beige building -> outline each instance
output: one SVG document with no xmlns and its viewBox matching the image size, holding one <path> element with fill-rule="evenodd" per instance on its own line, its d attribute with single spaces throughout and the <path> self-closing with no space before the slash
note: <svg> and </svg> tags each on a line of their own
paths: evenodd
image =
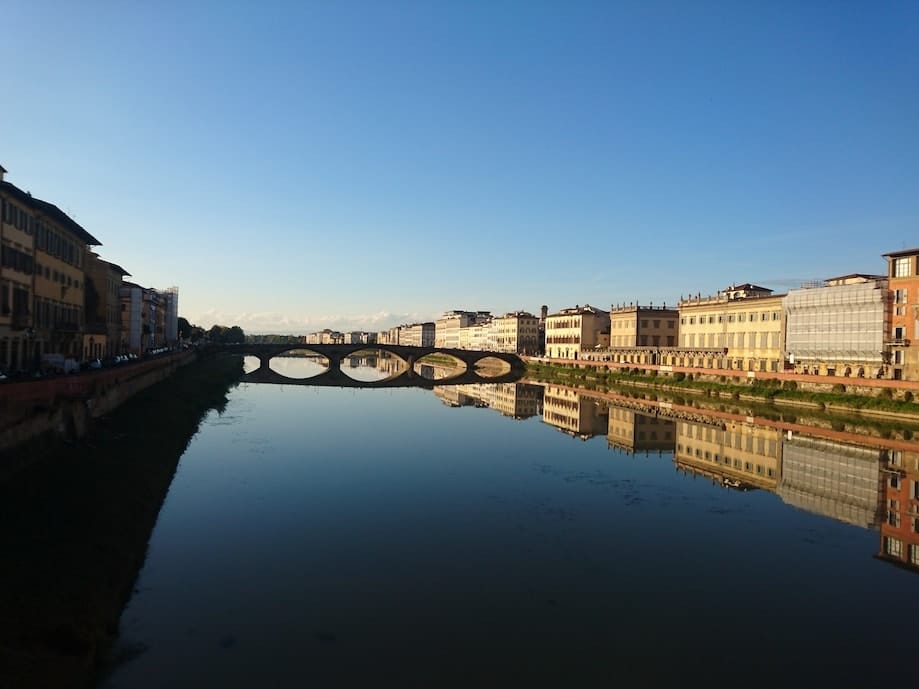
<svg viewBox="0 0 919 689">
<path fill-rule="evenodd" d="M 29 195 L 3 179 L 4 169 L 0 166 L 0 243 L 2 247 L 2 260 L 0 264 L 0 371 L 13 372 L 31 367 L 36 356 L 33 326 L 33 279 L 35 260 L 34 238 L 35 220 Z"/>
<path fill-rule="evenodd" d="M 705 423 L 677 420 L 676 425 L 676 448 L 673 460 L 679 469 L 708 477 L 723 485 L 735 488 L 760 488 L 775 492 L 781 475 L 782 461 L 782 439 L 780 430 L 741 422 L 715 423 Z"/>
<path fill-rule="evenodd" d="M 534 315 L 524 311 L 515 311 L 493 318 L 493 351 L 527 354 L 536 354 L 540 351 L 542 346 L 539 333 L 539 319 Z"/>
<path fill-rule="evenodd" d="M 885 346 L 888 356 L 890 370 L 886 377 L 914 381 L 919 379 L 919 247 L 885 254 L 888 264 L 888 277 L 890 294 L 889 305 L 888 331 L 885 335 Z"/>
<path fill-rule="evenodd" d="M 675 445 L 675 423 L 669 419 L 639 413 L 627 408 L 610 405 L 609 410 L 607 437 L 608 446 L 618 448 L 632 454 L 639 452 L 673 452 Z"/>
<path fill-rule="evenodd" d="M 877 378 L 882 376 L 885 360 L 885 335 L 888 331 L 888 282 L 886 276 L 853 274 L 830 279 L 825 282 L 811 285 L 789 291 L 784 300 L 786 325 L 785 345 L 787 362 L 799 373 Z"/>
<path fill-rule="evenodd" d="M 666 358 L 660 363 L 721 369 L 778 372 L 784 370 L 784 295 L 774 295 L 771 290 L 750 284 L 730 286 L 712 297 L 698 297 L 681 300 L 679 304 L 679 338 L 681 350 L 710 350 L 696 357 L 680 353 Z"/>
<path fill-rule="evenodd" d="M 459 349 L 482 351 L 494 351 L 495 327 L 494 321 L 490 318 L 483 318 L 477 322 L 460 328 L 459 333 Z"/>
<path fill-rule="evenodd" d="M 578 359 L 585 353 L 610 346 L 610 312 L 586 305 L 564 309 L 547 317 L 545 329 L 545 343 L 546 355 L 551 358 Z"/>
<path fill-rule="evenodd" d="M 679 314 L 677 309 L 661 307 L 630 305 L 612 306 L 610 312 L 610 348 L 651 347 L 674 347 L 678 346 Z"/>
<path fill-rule="evenodd" d="M 488 311 L 470 311 L 454 310 L 446 313 L 435 322 L 435 337 L 434 346 L 440 348 L 449 348 L 456 349 L 460 348 L 460 329 L 492 318 Z"/>
<path fill-rule="evenodd" d="M 433 345 L 435 332 L 435 324 L 432 322 L 403 325 L 399 329 L 398 344 L 408 346 L 425 347 L 429 347 Z"/>
<path fill-rule="evenodd" d="M 545 385 L 543 397 L 543 421 L 574 437 L 584 440 L 599 434 L 608 433 L 608 408 L 600 401 L 582 395 L 572 389 L 551 385 Z"/>
</svg>

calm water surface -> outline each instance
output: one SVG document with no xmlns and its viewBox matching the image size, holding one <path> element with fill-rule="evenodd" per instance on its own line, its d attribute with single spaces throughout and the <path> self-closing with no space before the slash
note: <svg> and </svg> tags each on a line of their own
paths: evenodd
<svg viewBox="0 0 919 689">
<path fill-rule="evenodd" d="M 125 660 L 101 683 L 106 688 L 178 687 L 723 686 L 910 681 L 919 619 L 919 574 L 880 559 L 887 480 L 878 451 L 728 424 L 663 421 L 634 415 L 567 392 L 536 387 L 361 390 L 244 384 L 234 390 L 224 413 L 208 416 L 183 457 L 158 521 L 135 593 L 123 616 L 120 645 Z M 274 361 L 285 376 L 317 370 L 314 362 Z M 713 459 L 718 437 L 729 468 L 719 472 Z"/>
</svg>

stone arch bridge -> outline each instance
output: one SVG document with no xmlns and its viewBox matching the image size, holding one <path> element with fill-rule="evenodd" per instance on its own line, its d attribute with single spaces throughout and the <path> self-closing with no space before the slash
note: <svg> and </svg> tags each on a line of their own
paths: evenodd
<svg viewBox="0 0 919 689">
<path fill-rule="evenodd" d="M 520 379 L 525 369 L 525 363 L 514 353 L 384 344 L 243 344 L 212 345 L 212 351 L 255 356 L 261 361 L 258 369 L 243 376 L 243 381 L 268 383 L 341 386 L 348 387 L 428 387 L 474 383 L 489 383 L 512 382 Z M 380 381 L 356 381 L 341 370 L 341 362 L 350 355 L 367 350 L 387 352 L 401 359 L 406 365 L 405 371 Z M 300 350 L 312 352 L 327 359 L 329 366 L 327 372 L 305 379 L 294 379 L 283 376 L 271 369 L 269 363 L 272 358 L 293 350 Z M 466 369 L 453 376 L 435 381 L 424 378 L 414 371 L 414 365 L 419 359 L 431 354 L 449 355 L 465 364 Z M 488 358 L 501 360 L 510 366 L 510 372 L 501 376 L 487 377 L 478 374 L 475 369 L 477 363 Z"/>
</svg>

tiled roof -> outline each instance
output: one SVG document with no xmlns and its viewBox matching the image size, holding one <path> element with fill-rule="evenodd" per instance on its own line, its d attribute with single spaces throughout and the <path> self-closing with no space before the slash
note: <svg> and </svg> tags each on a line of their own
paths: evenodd
<svg viewBox="0 0 919 689">
<path fill-rule="evenodd" d="M 25 192 L 9 182 L 3 181 L 0 185 L 0 190 L 7 192 L 32 209 L 40 212 L 55 220 L 73 233 L 87 245 L 96 246 L 101 246 L 101 242 L 94 237 L 65 213 L 53 204 L 34 197 L 30 194 Z"/>
</svg>

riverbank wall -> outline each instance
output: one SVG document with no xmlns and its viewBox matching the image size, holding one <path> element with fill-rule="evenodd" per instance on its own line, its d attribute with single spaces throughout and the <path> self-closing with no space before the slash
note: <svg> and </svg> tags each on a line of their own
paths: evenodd
<svg viewBox="0 0 919 689">
<path fill-rule="evenodd" d="M 170 377 L 180 368 L 196 360 L 198 352 L 190 350 L 95 371 L 46 379 L 4 383 L 0 388 L 0 457 L 7 451 L 45 434 L 70 441 L 85 437 L 95 419 L 110 413 L 139 392 Z M 5 468 L 0 466 L 0 474 Z"/>
</svg>

